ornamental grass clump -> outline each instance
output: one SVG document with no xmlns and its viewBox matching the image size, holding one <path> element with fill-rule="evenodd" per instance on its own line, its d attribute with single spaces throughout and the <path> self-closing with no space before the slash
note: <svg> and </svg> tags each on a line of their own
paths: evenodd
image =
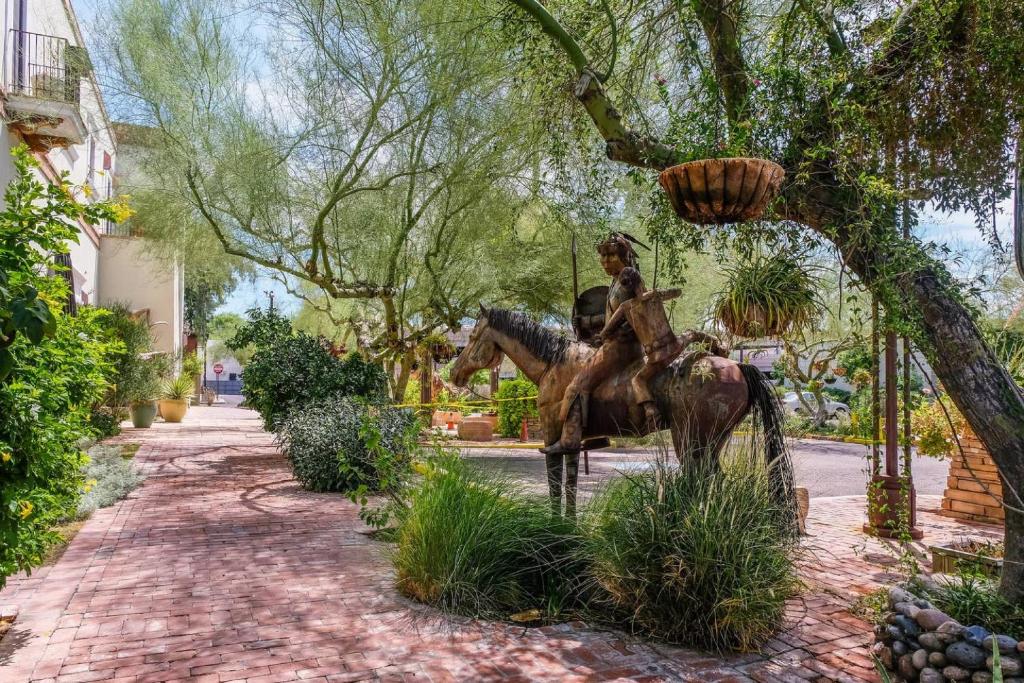
<svg viewBox="0 0 1024 683">
<path fill-rule="evenodd" d="M 719 293 L 713 316 L 733 334 L 746 337 L 779 336 L 791 330 L 808 327 L 817 322 L 821 314 L 822 306 L 816 293 L 817 283 L 814 277 L 795 260 L 787 257 L 758 255 L 727 270 L 728 280 L 725 290 Z"/>
<path fill-rule="evenodd" d="M 423 481 L 411 494 L 411 505 L 403 517 L 393 557 L 399 591 L 446 613 L 502 619 L 535 609 L 538 618 L 562 611 L 575 601 L 585 565 L 579 554 L 580 543 L 573 521 L 551 513 L 549 501 L 521 495 L 513 482 L 480 472 L 455 457 L 443 457 L 431 462 Z"/>
<path fill-rule="evenodd" d="M 615 479 L 593 502 L 586 518 L 586 547 L 597 592 L 590 606 L 597 612 L 605 611 L 620 625 L 653 638 L 718 651 L 733 649 L 754 650 L 780 627 L 785 603 L 798 587 L 794 561 L 797 544 L 784 511 L 775 505 L 764 469 L 752 454 L 740 453 L 720 471 L 709 461 L 687 461 L 678 470 L 659 465 L 650 472 Z"/>
</svg>

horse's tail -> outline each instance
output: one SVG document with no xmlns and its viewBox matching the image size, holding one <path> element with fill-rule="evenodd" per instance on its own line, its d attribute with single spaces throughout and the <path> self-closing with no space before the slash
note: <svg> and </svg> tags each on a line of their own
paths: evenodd
<svg viewBox="0 0 1024 683">
<path fill-rule="evenodd" d="M 796 528 L 796 509 L 794 489 L 794 476 L 792 462 L 785 441 L 783 411 L 771 384 L 759 369 L 752 365 L 740 363 L 739 366 L 747 385 L 749 394 L 749 409 L 752 414 L 755 435 L 759 434 L 763 442 L 766 466 L 773 495 L 778 503 L 791 515 L 794 529 Z"/>
</svg>

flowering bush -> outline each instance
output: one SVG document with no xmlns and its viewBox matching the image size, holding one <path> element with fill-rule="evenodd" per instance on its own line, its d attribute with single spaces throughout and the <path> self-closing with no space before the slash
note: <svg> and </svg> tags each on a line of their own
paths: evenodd
<svg viewBox="0 0 1024 683">
<path fill-rule="evenodd" d="M 67 251 L 66 243 L 77 235 L 69 226 L 79 219 L 94 224 L 104 218 L 117 218 L 111 205 L 100 202 L 84 206 L 76 201 L 64 177 L 60 183 L 45 185 L 32 173 L 36 162 L 25 147 L 12 150 L 17 174 L 4 193 L 4 209 L 0 213 L 0 431 L 0 588 L 9 574 L 37 565 L 50 542 L 57 540 L 51 526 L 74 515 L 81 486 L 84 457 L 76 443 L 94 430 L 90 423 L 91 408 L 104 394 L 113 368 L 108 359 L 121 348 L 105 333 L 103 321 L 109 312 L 85 307 L 74 317 L 61 311 L 69 295 L 63 278 L 44 275 L 55 266 L 50 255 Z"/>
<path fill-rule="evenodd" d="M 943 459 L 953 454 L 956 449 L 955 435 L 961 433 L 966 425 L 964 418 L 950 401 L 946 401 L 940 404 L 940 399 L 924 402 L 912 412 L 913 444 L 919 454 Z M 948 419 L 943 407 L 950 413 Z"/>
</svg>

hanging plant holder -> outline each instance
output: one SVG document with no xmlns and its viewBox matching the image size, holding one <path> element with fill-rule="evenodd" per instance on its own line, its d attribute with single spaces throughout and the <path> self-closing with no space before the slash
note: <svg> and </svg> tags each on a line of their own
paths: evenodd
<svg viewBox="0 0 1024 683">
<path fill-rule="evenodd" d="M 659 181 L 669 198 L 678 216 L 692 223 L 718 225 L 757 219 L 762 215 L 766 207 L 778 194 L 785 174 L 783 168 L 775 162 L 756 158 L 736 157 L 729 158 L 697 160 L 668 168 L 660 174 Z"/>
<path fill-rule="evenodd" d="M 750 304 L 739 315 L 734 308 L 728 305 L 719 306 L 716 315 L 717 320 L 731 333 L 736 336 L 750 338 L 775 337 L 779 336 L 786 332 L 790 326 L 791 321 L 777 317 L 771 319 L 763 308 L 755 304 Z"/>
</svg>

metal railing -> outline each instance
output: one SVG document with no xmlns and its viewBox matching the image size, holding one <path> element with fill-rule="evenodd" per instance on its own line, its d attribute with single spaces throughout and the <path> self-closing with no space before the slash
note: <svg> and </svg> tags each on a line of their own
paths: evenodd
<svg viewBox="0 0 1024 683">
<path fill-rule="evenodd" d="M 80 80 L 87 67 L 87 56 L 83 49 L 70 45 L 67 39 L 59 37 L 12 29 L 7 34 L 4 55 L 4 85 L 9 93 L 62 102 L 76 103 L 80 102 Z"/>
</svg>

